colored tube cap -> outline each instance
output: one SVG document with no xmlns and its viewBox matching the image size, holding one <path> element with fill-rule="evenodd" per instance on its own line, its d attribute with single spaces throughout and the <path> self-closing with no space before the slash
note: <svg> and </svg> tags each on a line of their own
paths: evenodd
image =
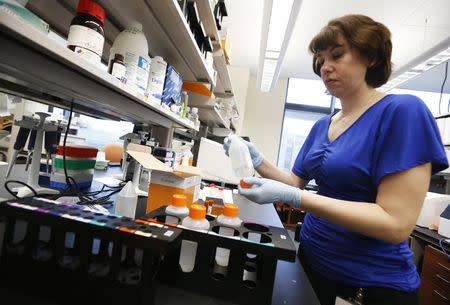
<svg viewBox="0 0 450 305">
<path fill-rule="evenodd" d="M 224 216 L 232 218 L 237 217 L 238 217 L 238 212 L 239 208 L 237 205 L 233 204 L 224 204 L 223 213 Z"/>
<path fill-rule="evenodd" d="M 200 220 L 205 218 L 206 214 L 206 207 L 202 205 L 196 204 L 192 204 L 189 209 L 189 217 L 193 219 Z"/>
<path fill-rule="evenodd" d="M 174 194 L 172 197 L 172 205 L 178 207 L 184 207 L 186 206 L 187 198 L 185 195 L 179 194 Z"/>
<path fill-rule="evenodd" d="M 252 184 L 245 183 L 244 180 L 243 181 L 241 178 L 240 183 L 241 188 L 251 188 Z"/>
</svg>

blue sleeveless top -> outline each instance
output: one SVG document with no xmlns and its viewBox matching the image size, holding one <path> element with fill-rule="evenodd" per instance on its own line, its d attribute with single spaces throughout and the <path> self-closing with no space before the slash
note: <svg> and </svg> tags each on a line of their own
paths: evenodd
<svg viewBox="0 0 450 305">
<path fill-rule="evenodd" d="M 299 177 L 307 181 L 314 178 L 319 188 L 318 194 L 336 199 L 365 202 L 376 202 L 377 188 L 382 178 L 389 174 L 400 172 L 428 162 L 432 162 L 432 174 L 449 167 L 440 135 L 434 118 L 424 103 L 419 98 L 409 95 L 388 95 L 367 110 L 346 130 L 331 143 L 328 137 L 328 130 L 331 120 L 331 115 L 321 118 L 313 127 L 298 155 L 292 170 Z M 420 279 L 412 259 L 413 255 L 405 241 L 395 245 L 353 232 L 308 213 L 302 226 L 300 244 L 311 268 L 326 278 L 341 284 L 362 287 L 374 286 L 391 288 L 403 291 L 412 291 L 419 287 Z"/>
</svg>

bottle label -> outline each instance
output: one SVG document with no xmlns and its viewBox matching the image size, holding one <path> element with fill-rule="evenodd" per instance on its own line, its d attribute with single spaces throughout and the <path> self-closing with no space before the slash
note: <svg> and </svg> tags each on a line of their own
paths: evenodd
<svg viewBox="0 0 450 305">
<path fill-rule="evenodd" d="M 99 64 L 101 61 L 101 57 L 97 54 L 87 49 L 80 47 L 75 47 L 74 52 L 81 57 L 85 59 L 94 64 Z"/>
<path fill-rule="evenodd" d="M 138 92 L 139 91 L 143 94 L 144 94 L 147 88 L 150 68 L 150 61 L 145 58 L 141 56 L 139 56 L 137 65 L 136 76 L 136 84 L 138 88 Z"/>
<path fill-rule="evenodd" d="M 89 50 L 101 56 L 103 50 L 104 38 L 101 34 L 92 29 L 88 28 L 84 26 L 76 25 L 71 25 L 70 28 L 68 37 L 67 41 L 67 45 L 81 47 Z"/>
<path fill-rule="evenodd" d="M 113 63 L 111 74 L 115 77 L 121 80 L 125 79 L 126 69 L 127 68 L 123 65 L 118 63 Z"/>
<path fill-rule="evenodd" d="M 135 53 L 130 52 L 126 52 L 124 56 L 124 62 L 126 69 L 126 80 L 127 80 L 126 84 L 129 90 L 133 91 L 131 92 L 136 92 L 136 75 L 137 57 Z"/>
<path fill-rule="evenodd" d="M 166 69 L 167 65 L 164 61 L 160 61 L 156 59 L 152 59 L 150 70 L 149 81 L 147 91 L 148 89 L 149 94 L 153 95 L 157 99 L 161 100 L 163 92 L 166 73 Z"/>
</svg>

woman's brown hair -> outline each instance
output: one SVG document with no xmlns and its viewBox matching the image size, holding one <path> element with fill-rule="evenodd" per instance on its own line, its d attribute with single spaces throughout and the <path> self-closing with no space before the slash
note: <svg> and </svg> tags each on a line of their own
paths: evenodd
<svg viewBox="0 0 450 305">
<path fill-rule="evenodd" d="M 380 87 L 388 81 L 392 71 L 391 55 L 392 51 L 391 35 L 389 29 L 381 23 L 375 21 L 369 17 L 362 15 L 347 15 L 332 20 L 313 38 L 309 45 L 309 49 L 313 56 L 313 69 L 316 74 L 320 76 L 321 65 L 318 61 L 318 52 L 323 51 L 331 47 L 338 45 L 338 39 L 340 36 L 346 40 L 351 48 L 357 50 L 359 54 L 369 62 L 365 78 L 366 83 L 374 88 Z"/>
</svg>

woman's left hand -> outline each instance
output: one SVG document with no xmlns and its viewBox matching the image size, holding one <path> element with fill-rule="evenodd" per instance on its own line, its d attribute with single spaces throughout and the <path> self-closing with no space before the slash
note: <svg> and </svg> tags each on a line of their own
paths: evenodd
<svg viewBox="0 0 450 305">
<path fill-rule="evenodd" d="M 245 183 L 253 185 L 249 188 L 243 188 L 239 185 L 239 194 L 257 203 L 262 204 L 278 202 L 283 202 L 289 204 L 294 207 L 300 207 L 301 202 L 301 198 L 300 189 L 274 180 L 263 178 L 250 177 L 243 179 Z"/>
</svg>

